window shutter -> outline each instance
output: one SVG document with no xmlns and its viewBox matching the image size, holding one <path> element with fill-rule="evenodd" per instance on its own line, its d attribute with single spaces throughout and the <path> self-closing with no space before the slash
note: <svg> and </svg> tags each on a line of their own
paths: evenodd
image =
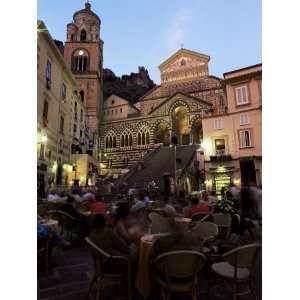
<svg viewBox="0 0 300 300">
<path fill-rule="evenodd" d="M 241 114 L 240 117 L 240 125 L 245 125 L 250 123 L 250 119 L 248 114 Z"/>
<path fill-rule="evenodd" d="M 244 131 L 240 131 L 240 148 L 244 148 L 245 146 L 245 138 Z"/>
</svg>

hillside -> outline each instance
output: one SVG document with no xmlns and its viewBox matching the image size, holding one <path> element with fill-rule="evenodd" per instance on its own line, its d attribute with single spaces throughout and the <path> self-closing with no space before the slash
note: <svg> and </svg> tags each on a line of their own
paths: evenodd
<svg viewBox="0 0 300 300">
<path fill-rule="evenodd" d="M 128 100 L 132 104 L 136 103 L 138 99 L 155 86 L 154 82 L 150 77 L 147 70 L 143 67 L 138 67 L 138 73 L 132 73 L 129 75 L 124 75 L 118 78 L 114 73 L 114 72 L 109 69 L 103 69 L 103 78 L 104 98 L 108 98 L 111 94 L 115 94 L 119 96 Z"/>
</svg>

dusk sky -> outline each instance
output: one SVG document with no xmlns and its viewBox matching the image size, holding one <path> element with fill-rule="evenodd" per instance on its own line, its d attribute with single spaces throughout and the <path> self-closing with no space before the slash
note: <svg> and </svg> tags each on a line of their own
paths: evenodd
<svg viewBox="0 0 300 300">
<path fill-rule="evenodd" d="M 211 59 L 209 64 L 210 74 L 221 77 L 226 72 L 261 62 L 261 0 L 153 0 L 149 1 L 141 0 L 91 0 L 92 10 L 101 18 L 101 37 L 104 42 L 104 68 L 110 68 L 118 76 L 137 71 L 138 66 L 145 66 L 148 70 L 152 79 L 158 84 L 160 83 L 160 75 L 157 66 L 179 49 L 182 43 L 188 49 L 209 55 Z M 72 21 L 73 12 L 83 8 L 86 0 L 38 0 L 38 18 L 44 21 L 53 38 L 63 41 L 66 39 L 66 24 Z"/>
</svg>

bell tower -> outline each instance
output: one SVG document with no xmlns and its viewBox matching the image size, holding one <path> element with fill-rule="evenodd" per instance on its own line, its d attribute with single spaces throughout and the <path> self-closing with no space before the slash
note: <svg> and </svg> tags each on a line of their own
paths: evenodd
<svg viewBox="0 0 300 300">
<path fill-rule="evenodd" d="M 103 67 L 103 42 L 100 37 L 101 20 L 91 9 L 91 4 L 87 1 L 84 8 L 74 13 L 72 22 L 67 25 L 67 35 L 65 44 L 64 55 L 65 61 L 69 66 L 76 79 L 78 91 L 77 92 L 83 102 L 86 109 L 86 124 L 89 131 L 90 137 L 93 141 L 93 148 L 97 147 L 97 143 L 99 134 L 99 124 L 102 112 L 103 96 L 103 77 L 102 73 Z"/>
</svg>

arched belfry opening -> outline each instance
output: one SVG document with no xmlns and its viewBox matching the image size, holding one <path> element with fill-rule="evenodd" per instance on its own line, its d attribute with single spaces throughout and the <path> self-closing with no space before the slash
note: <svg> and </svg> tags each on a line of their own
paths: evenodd
<svg viewBox="0 0 300 300">
<path fill-rule="evenodd" d="M 81 30 L 80 37 L 80 41 L 86 41 L 87 37 L 87 35 L 86 30 L 82 29 L 84 30 Z"/>
</svg>

